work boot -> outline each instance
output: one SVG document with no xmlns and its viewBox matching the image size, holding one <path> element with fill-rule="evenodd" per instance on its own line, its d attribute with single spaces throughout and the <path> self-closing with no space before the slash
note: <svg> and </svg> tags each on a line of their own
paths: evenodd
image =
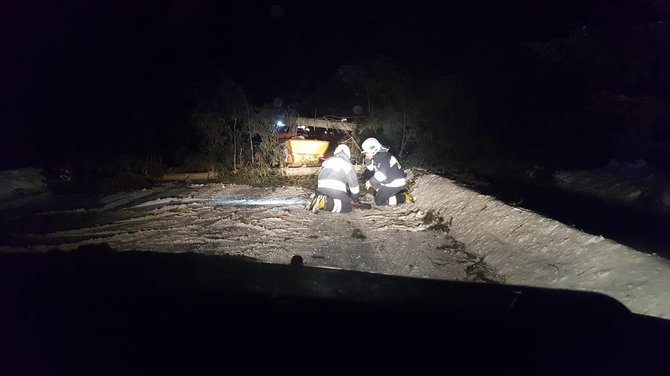
<svg viewBox="0 0 670 376">
<path fill-rule="evenodd" d="M 305 208 L 306 209 L 311 211 L 314 206 L 314 205 L 316 202 L 317 195 L 314 193 L 310 194 L 310 195 Z"/>
<path fill-rule="evenodd" d="M 313 213 L 317 213 L 319 210 L 323 210 L 325 208 L 327 201 L 327 196 L 321 195 L 317 195 L 313 206 L 311 210 L 312 210 Z"/>
<path fill-rule="evenodd" d="M 405 202 L 410 202 L 412 203 L 416 201 L 414 199 L 409 193 L 405 192 L 404 193 Z"/>
</svg>

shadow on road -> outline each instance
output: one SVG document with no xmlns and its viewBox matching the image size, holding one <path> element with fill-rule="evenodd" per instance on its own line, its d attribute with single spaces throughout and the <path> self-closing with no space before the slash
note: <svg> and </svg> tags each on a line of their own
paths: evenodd
<svg viewBox="0 0 670 376">
<path fill-rule="evenodd" d="M 664 342 L 670 334 L 670 322 L 630 313 L 622 304 L 602 294 L 503 285 L 418 279 L 291 265 L 270 265 L 243 259 L 187 253 L 117 252 L 105 246 L 91 246 L 66 253 L 0 254 L 0 298 L 3 303 L 2 316 L 3 374 L 99 374 L 216 373 L 238 368 L 245 371 L 324 369 L 395 371 L 405 369 L 417 372 L 437 369 L 470 373 L 526 371 L 542 374 L 619 374 L 623 372 L 666 374 L 670 369 L 664 358 Z"/>
</svg>

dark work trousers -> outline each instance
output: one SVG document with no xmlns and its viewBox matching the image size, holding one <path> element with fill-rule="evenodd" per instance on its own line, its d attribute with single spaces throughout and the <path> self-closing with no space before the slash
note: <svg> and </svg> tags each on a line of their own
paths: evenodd
<svg viewBox="0 0 670 376">
<path fill-rule="evenodd" d="M 376 205 L 389 205 L 389 199 L 393 196 L 395 196 L 395 205 L 401 204 L 405 202 L 404 194 L 401 192 L 404 191 L 404 187 L 385 187 L 383 186 L 376 192 L 374 200 Z M 390 203 L 393 204 L 393 202 Z"/>
<path fill-rule="evenodd" d="M 350 213 L 352 210 L 352 201 L 350 196 L 348 192 L 344 192 L 328 188 L 319 188 L 316 193 L 327 197 L 327 201 L 325 209 L 322 210 L 326 211 L 344 213 Z"/>
<path fill-rule="evenodd" d="M 343 200 L 337 199 L 327 196 L 327 200 L 326 205 L 324 211 L 336 212 L 341 213 L 348 213 L 352 212 L 352 203 L 350 198 Z"/>
</svg>

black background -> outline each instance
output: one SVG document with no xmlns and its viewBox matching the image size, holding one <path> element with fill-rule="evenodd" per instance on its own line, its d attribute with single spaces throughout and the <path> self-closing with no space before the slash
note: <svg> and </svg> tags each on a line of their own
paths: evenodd
<svg viewBox="0 0 670 376">
<path fill-rule="evenodd" d="M 382 2 L 266 2 L 184 1 L 76 1 L 57 2 L 32 0 L 28 1 L 4 1 L 0 7 L 0 88 L 3 131 L 2 144 L 2 168 L 42 165 L 61 159 L 138 152 L 164 152 L 191 138 L 184 125 L 198 98 L 224 77 L 240 83 L 250 103 L 261 106 L 278 98 L 309 116 L 314 109 L 310 98 L 324 86 L 338 67 L 383 54 L 410 71 L 427 73 L 445 71 L 465 47 L 482 43 L 511 46 L 562 38 L 582 29 L 619 30 L 669 19 L 670 9 L 663 1 L 643 0 L 495 1 L 491 0 L 419 2 L 397 0 Z M 479 60 L 496 60 L 496 54 L 488 54 Z M 506 67 L 501 65 L 499 75 L 504 78 Z M 515 81 L 505 87 L 528 84 Z"/>
</svg>

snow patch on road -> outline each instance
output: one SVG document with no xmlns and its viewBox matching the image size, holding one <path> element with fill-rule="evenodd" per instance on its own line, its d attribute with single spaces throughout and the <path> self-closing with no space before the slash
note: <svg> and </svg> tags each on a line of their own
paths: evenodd
<svg viewBox="0 0 670 376">
<path fill-rule="evenodd" d="M 620 301 L 634 312 L 670 319 L 670 262 L 657 256 L 640 252 L 598 235 L 591 235 L 528 210 L 520 210 L 495 199 L 460 187 L 450 180 L 433 175 L 425 175 L 416 178 L 416 187 L 413 193 L 417 200 L 417 206 L 424 210 L 433 210 L 452 220 L 451 235 L 465 244 L 468 251 L 483 257 L 487 263 L 505 277 L 508 283 L 549 288 L 583 290 L 604 293 Z"/>
<path fill-rule="evenodd" d="M 599 292 L 617 299 L 634 312 L 670 319 L 670 262 L 657 256 L 642 253 L 596 234 L 592 235 L 533 212 L 508 205 L 491 197 L 461 187 L 448 179 L 414 169 L 407 178 L 416 202 L 394 207 L 375 207 L 370 210 L 355 210 L 351 214 L 313 213 L 302 208 L 311 192 L 301 187 L 262 188 L 215 184 L 194 187 L 170 185 L 102 197 L 97 208 L 89 210 L 61 207 L 57 210 L 27 210 L 23 217 L 17 213 L 15 219 L 24 221 L 27 226 L 13 226 L 17 232 L 5 240 L 12 244 L 0 244 L 0 251 L 45 251 L 53 249 L 70 250 L 83 245 L 106 243 L 116 250 L 143 250 L 163 252 L 197 252 L 206 254 L 242 256 L 264 262 L 288 265 L 293 256 L 301 255 L 306 265 L 421 278 L 506 283 L 529 286 Z M 28 227 L 35 223 L 58 224 L 57 228 Z M 363 202 L 373 201 L 369 194 L 362 197 Z"/>
</svg>

